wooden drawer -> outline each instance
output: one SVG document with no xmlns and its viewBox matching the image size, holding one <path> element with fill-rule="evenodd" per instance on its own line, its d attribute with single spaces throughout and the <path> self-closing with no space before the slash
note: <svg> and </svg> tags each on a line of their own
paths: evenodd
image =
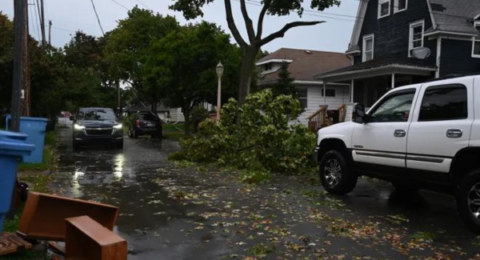
<svg viewBox="0 0 480 260">
<path fill-rule="evenodd" d="M 109 230 L 113 230 L 115 225 L 118 213 L 118 208 L 113 206 L 92 202 L 51 195 L 33 192 L 30 192 L 24 210 L 17 233 L 21 236 L 30 239 L 36 239 L 54 241 L 65 241 L 65 219 L 80 216 L 88 216 Z"/>
<path fill-rule="evenodd" d="M 80 217 L 70 218 L 66 220 L 66 252 L 65 256 L 66 260 L 126 260 L 128 248 L 125 240 L 87 216 L 82 216 Z"/>
</svg>

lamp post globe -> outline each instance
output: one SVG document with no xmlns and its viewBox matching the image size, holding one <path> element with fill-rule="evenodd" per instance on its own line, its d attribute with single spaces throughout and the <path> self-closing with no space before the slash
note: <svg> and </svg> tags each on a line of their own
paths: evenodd
<svg viewBox="0 0 480 260">
<path fill-rule="evenodd" d="M 223 76 L 224 71 L 224 67 L 222 63 L 220 62 L 219 62 L 216 68 L 216 72 L 219 79 L 220 78 Z"/>
</svg>

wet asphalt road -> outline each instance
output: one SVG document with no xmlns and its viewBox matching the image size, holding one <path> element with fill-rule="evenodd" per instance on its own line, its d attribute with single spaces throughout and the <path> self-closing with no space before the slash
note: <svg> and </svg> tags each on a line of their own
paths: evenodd
<svg viewBox="0 0 480 260">
<path fill-rule="evenodd" d="M 268 259 L 429 259 L 480 259 L 480 239 L 466 229 L 457 214 L 453 198 L 436 193 L 422 192 L 418 195 L 397 193 L 388 183 L 379 181 L 361 180 L 355 191 L 348 196 L 336 198 L 325 195 L 321 188 L 308 184 L 309 179 L 280 176 L 270 183 L 257 186 L 245 185 L 223 171 L 198 167 L 181 167 L 167 161 L 168 154 L 179 149 L 178 143 L 166 140 L 133 139 L 125 138 L 125 148 L 121 150 L 92 147 L 73 152 L 71 141 L 71 129 L 63 127 L 60 131 L 59 164 L 52 186 L 55 193 L 115 205 L 121 208 L 116 231 L 129 242 L 129 259 L 244 259 L 248 257 L 264 257 Z"/>
</svg>

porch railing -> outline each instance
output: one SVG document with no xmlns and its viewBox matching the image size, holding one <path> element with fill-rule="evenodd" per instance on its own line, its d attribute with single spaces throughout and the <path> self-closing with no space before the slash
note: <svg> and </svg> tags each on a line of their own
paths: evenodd
<svg viewBox="0 0 480 260">
<path fill-rule="evenodd" d="M 327 110 L 327 106 L 321 106 L 320 109 L 319 109 L 310 116 L 308 118 L 308 127 L 310 131 L 315 133 L 321 128 L 328 125 Z"/>
<path fill-rule="evenodd" d="M 340 106 L 338 110 L 339 114 L 339 122 L 345 122 L 347 113 L 347 105 L 345 104 L 341 106 Z"/>
</svg>

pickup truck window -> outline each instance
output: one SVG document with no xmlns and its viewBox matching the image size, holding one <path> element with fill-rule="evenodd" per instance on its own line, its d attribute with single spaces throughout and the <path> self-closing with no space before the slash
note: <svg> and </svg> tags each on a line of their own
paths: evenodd
<svg viewBox="0 0 480 260">
<path fill-rule="evenodd" d="M 468 117 L 467 90 L 464 85 L 456 84 L 455 85 L 433 86 L 426 89 L 422 102 L 418 121 L 440 121 L 466 119 Z"/>
<path fill-rule="evenodd" d="M 382 103 L 372 110 L 370 114 L 372 117 L 371 122 L 404 122 L 408 121 L 409 116 L 415 94 L 415 90 L 403 92 L 396 94 L 392 94 L 391 96 L 387 96 Z"/>
</svg>

